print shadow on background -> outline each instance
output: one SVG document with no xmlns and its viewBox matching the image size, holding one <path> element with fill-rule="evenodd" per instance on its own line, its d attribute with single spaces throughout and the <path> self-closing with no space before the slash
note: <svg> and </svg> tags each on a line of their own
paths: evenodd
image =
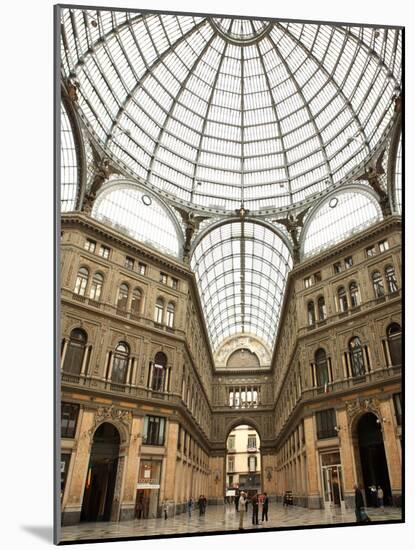
<svg viewBox="0 0 415 550">
<path fill-rule="evenodd" d="M 94 435 L 88 472 L 86 482 L 81 515 L 81 521 L 110 521 L 114 494 L 120 445 L 120 436 L 117 429 L 113 425 L 108 423 L 103 423 L 96 431 Z"/>
<path fill-rule="evenodd" d="M 358 440 L 363 481 L 368 506 L 377 506 L 375 495 L 370 489 L 371 486 L 381 486 L 384 492 L 384 498 L 385 504 L 392 504 L 392 500 L 390 483 L 381 427 L 379 419 L 372 413 L 367 413 L 360 418 L 357 428 Z"/>
</svg>

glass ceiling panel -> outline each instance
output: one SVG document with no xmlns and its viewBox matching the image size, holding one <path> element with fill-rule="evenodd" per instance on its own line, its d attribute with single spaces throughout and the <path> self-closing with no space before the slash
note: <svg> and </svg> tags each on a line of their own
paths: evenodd
<svg viewBox="0 0 415 550">
<path fill-rule="evenodd" d="M 368 157 L 391 123 L 393 115 L 393 93 L 401 78 L 401 30 L 368 28 L 184 16 L 125 13 L 64 8 L 62 12 L 62 65 L 64 73 L 79 81 L 79 108 L 97 138 L 138 176 L 171 194 L 171 199 L 185 200 L 194 205 L 232 211 L 244 197 L 243 186 L 252 187 L 244 205 L 252 210 L 264 207 L 287 207 L 329 188 L 320 183 L 336 184 L 345 178 L 356 164 Z M 127 128 L 131 137 L 118 144 L 119 131 Z M 359 145 L 347 146 L 351 137 L 359 139 Z"/>
<path fill-rule="evenodd" d="M 329 247 L 345 239 L 355 232 L 363 229 L 381 219 L 382 215 L 378 202 L 372 196 L 365 192 L 363 185 L 361 192 L 355 189 L 348 191 L 345 190 L 327 198 L 316 212 L 312 214 L 311 222 L 305 228 L 303 257 L 307 257 L 316 254 Z"/>
<path fill-rule="evenodd" d="M 78 196 L 79 180 L 79 168 L 73 133 L 71 125 L 65 106 L 61 103 L 61 165 L 61 209 L 63 212 L 75 210 Z"/>
<path fill-rule="evenodd" d="M 225 338 L 234 334 L 253 333 L 260 337 L 272 348 L 278 326 L 279 315 L 287 277 L 292 265 L 290 253 L 283 240 L 270 229 L 249 221 L 229 223 L 214 229 L 203 238 L 196 248 L 192 257 L 191 264 L 196 276 L 208 328 L 213 348 L 217 348 Z"/>
<path fill-rule="evenodd" d="M 110 225 L 119 231 L 135 239 L 173 256 L 179 257 L 181 250 L 180 238 L 176 227 L 165 207 L 157 200 L 153 196 L 147 195 L 133 186 L 120 183 L 115 186 L 111 185 L 98 196 L 94 204 L 92 215 L 100 221 Z"/>
<path fill-rule="evenodd" d="M 400 138 L 396 156 L 396 161 L 394 175 L 393 180 L 394 178 L 395 206 L 396 210 L 400 215 L 402 211 L 402 134 Z"/>
</svg>

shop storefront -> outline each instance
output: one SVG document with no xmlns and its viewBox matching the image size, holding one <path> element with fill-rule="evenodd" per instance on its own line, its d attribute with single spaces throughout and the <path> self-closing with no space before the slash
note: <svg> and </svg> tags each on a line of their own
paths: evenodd
<svg viewBox="0 0 415 550">
<path fill-rule="evenodd" d="M 324 505 L 328 509 L 339 507 L 345 509 L 344 495 L 343 480 L 340 454 L 338 450 L 331 450 L 333 451 L 325 452 L 320 454 L 321 472 L 321 477 Z"/>
<path fill-rule="evenodd" d="M 140 465 L 139 476 L 136 495 L 135 516 L 138 519 L 142 519 L 155 518 L 159 516 L 159 498 L 160 490 L 161 468 L 162 463 L 161 460 L 145 459 L 141 459 Z"/>
</svg>

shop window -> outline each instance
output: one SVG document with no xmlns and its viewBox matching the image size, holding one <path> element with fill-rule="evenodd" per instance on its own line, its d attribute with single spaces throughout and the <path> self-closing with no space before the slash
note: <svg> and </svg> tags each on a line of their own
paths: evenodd
<svg viewBox="0 0 415 550">
<path fill-rule="evenodd" d="M 76 429 L 78 418 L 80 406 L 76 404 L 61 402 L 61 438 L 75 438 Z"/>
<path fill-rule="evenodd" d="M 359 306 L 360 301 L 359 298 L 359 291 L 358 286 L 356 282 L 352 282 L 349 286 L 350 303 L 352 308 Z"/>
<path fill-rule="evenodd" d="M 63 371 L 66 373 L 79 375 L 81 371 L 87 342 L 87 334 L 81 329 L 77 328 L 71 331 L 69 342 L 66 350 L 63 367 Z"/>
<path fill-rule="evenodd" d="M 320 321 L 325 320 L 327 316 L 326 311 L 325 299 L 322 296 L 318 298 L 318 316 Z"/>
<path fill-rule="evenodd" d="M 95 273 L 92 279 L 92 281 L 90 289 L 90 299 L 97 301 L 101 300 L 100 299 L 103 285 L 104 278 L 103 275 L 99 273 Z"/>
<path fill-rule="evenodd" d="M 144 432 L 143 443 L 147 445 L 161 446 L 164 445 L 165 431 L 165 424 L 166 420 L 162 417 L 152 416 L 146 416 L 144 422 Z"/>
<path fill-rule="evenodd" d="M 163 299 L 159 298 L 156 300 L 155 311 L 154 321 L 159 324 L 162 324 L 163 322 L 164 307 L 164 303 Z"/>
<path fill-rule="evenodd" d="M 336 414 L 334 409 L 327 409 L 327 410 L 316 412 L 317 439 L 322 439 L 329 438 L 337 436 L 336 425 Z"/>
<path fill-rule="evenodd" d="M 68 453 L 62 453 L 61 455 L 60 468 L 60 483 L 61 481 L 60 494 L 61 499 L 62 501 L 64 495 L 66 484 L 69 467 L 71 455 Z"/>
<path fill-rule="evenodd" d="M 387 338 L 391 363 L 394 366 L 398 366 L 402 364 L 402 333 L 400 325 L 396 323 L 393 323 L 387 327 Z"/>
<path fill-rule="evenodd" d="M 311 326 L 315 325 L 315 320 L 316 322 L 315 315 L 314 301 L 309 301 L 307 307 L 307 311 L 308 325 Z"/>
<path fill-rule="evenodd" d="M 78 272 L 77 276 L 74 290 L 75 294 L 82 296 L 84 296 L 88 282 L 89 276 L 89 272 L 87 268 L 83 267 L 81 267 Z"/>
<path fill-rule="evenodd" d="M 363 376 L 365 373 L 364 360 L 363 349 L 359 337 L 353 337 L 349 342 L 349 354 L 352 371 L 352 376 Z"/>
<path fill-rule="evenodd" d="M 398 290 L 398 286 L 394 267 L 392 266 L 387 266 L 385 269 L 385 274 L 388 293 L 392 293 L 397 291 Z"/>
<path fill-rule="evenodd" d="M 84 246 L 85 247 L 83 248 L 89 252 L 94 253 L 96 249 L 96 241 L 90 239 L 86 239 Z"/>
<path fill-rule="evenodd" d="M 99 253 L 99 257 L 100 256 L 105 259 L 108 259 L 110 255 L 110 248 L 104 245 L 101 245 Z"/>
<path fill-rule="evenodd" d="M 347 293 L 344 287 L 340 287 L 338 290 L 338 299 L 339 311 L 342 312 L 346 312 L 348 309 Z"/>
<path fill-rule="evenodd" d="M 129 286 L 125 283 L 124 283 L 120 285 L 120 286 L 118 294 L 117 306 L 117 310 L 121 312 L 125 312 L 127 310 L 127 306 L 129 294 Z"/>
<path fill-rule="evenodd" d="M 114 382 L 116 384 L 124 384 L 126 383 L 128 367 L 130 349 L 129 351 L 129 345 L 121 341 L 117 346 L 114 353 L 114 357 L 112 367 L 111 382 Z"/>
<path fill-rule="evenodd" d="M 385 294 L 384 285 L 382 276 L 379 271 L 375 271 L 372 275 L 372 281 L 375 297 L 375 298 L 379 298 L 384 296 Z"/>
</svg>

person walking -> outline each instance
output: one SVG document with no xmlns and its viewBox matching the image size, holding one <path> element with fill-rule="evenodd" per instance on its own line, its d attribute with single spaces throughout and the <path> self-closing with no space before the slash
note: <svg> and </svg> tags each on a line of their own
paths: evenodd
<svg viewBox="0 0 415 550">
<path fill-rule="evenodd" d="M 364 502 L 363 495 L 359 485 L 355 484 L 354 486 L 355 494 L 355 509 L 356 521 L 360 523 L 361 522 L 363 522 Z"/>
<path fill-rule="evenodd" d="M 379 484 L 377 487 L 377 501 L 378 507 L 380 507 L 384 512 L 384 494 L 383 490 Z"/>
<path fill-rule="evenodd" d="M 202 495 L 203 511 L 203 515 L 205 515 L 207 504 L 207 500 L 205 496 L 206 495 Z"/>
<path fill-rule="evenodd" d="M 236 512 L 239 512 L 239 500 L 240 496 L 239 492 L 236 492 L 235 495 L 234 500 L 235 508 Z"/>
<path fill-rule="evenodd" d="M 239 530 L 243 530 L 243 526 L 246 501 L 245 494 L 243 491 L 240 493 L 239 502 Z"/>
<path fill-rule="evenodd" d="M 191 518 L 193 506 L 193 501 L 190 497 L 187 503 L 187 507 L 188 513 L 189 518 Z"/>
<path fill-rule="evenodd" d="M 165 501 L 163 507 L 164 515 L 164 519 L 167 520 L 168 514 L 168 505 L 167 501 Z"/>
<path fill-rule="evenodd" d="M 259 521 L 258 520 L 258 513 L 259 503 L 257 494 L 256 494 L 252 497 L 251 501 L 252 505 L 252 524 L 254 525 L 258 525 Z"/>
<path fill-rule="evenodd" d="M 269 499 L 266 492 L 264 492 L 263 497 L 262 514 L 262 518 L 261 520 L 263 523 L 265 518 L 265 521 L 268 521 L 268 515 Z"/>
</svg>

